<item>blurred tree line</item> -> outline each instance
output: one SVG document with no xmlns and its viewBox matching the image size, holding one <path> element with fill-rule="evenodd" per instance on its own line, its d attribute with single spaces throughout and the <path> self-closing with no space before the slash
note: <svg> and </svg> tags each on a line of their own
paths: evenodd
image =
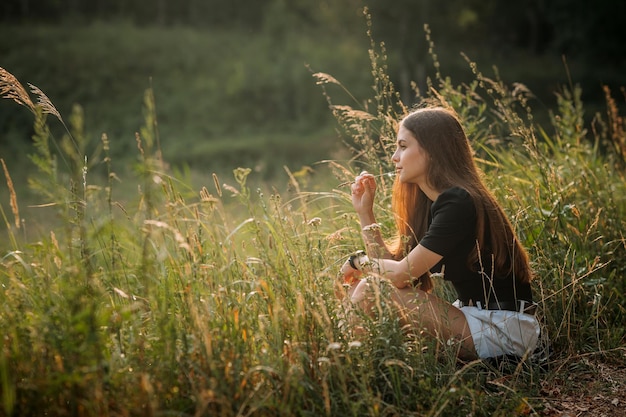
<svg viewBox="0 0 626 417">
<path fill-rule="evenodd" d="M 617 0 L 523 0 L 512 2 L 505 0 L 338 0 L 133 0 L 1 0 L 0 5 L 0 20 L 5 22 L 42 23 L 76 22 L 83 23 L 112 20 L 125 20 L 137 25 L 169 26 L 174 25 L 215 28 L 241 27 L 253 31 L 272 25 L 277 28 L 325 27 L 331 30 L 354 27 L 354 23 L 361 18 L 358 10 L 364 6 L 370 7 L 375 22 L 381 26 L 379 36 L 410 53 L 414 33 L 421 33 L 423 23 L 427 23 L 443 37 L 505 48 L 521 48 L 539 54 L 549 50 L 564 54 L 572 58 L 591 60 L 597 64 L 622 65 L 625 57 L 626 28 L 622 21 L 626 15 L 626 2 Z"/>
<path fill-rule="evenodd" d="M 88 136 L 99 138 L 102 132 L 125 140 L 117 152 L 126 156 L 135 144 L 133 135 L 128 141 L 126 136 L 140 125 L 141 93 L 150 82 L 157 94 L 160 133 L 168 139 L 170 160 L 201 164 L 217 151 L 223 161 L 236 143 L 242 143 L 236 157 L 241 159 L 245 149 L 251 162 L 259 159 L 256 148 L 287 148 L 259 137 L 308 135 L 332 122 L 326 104 L 307 67 L 334 75 L 359 98 L 371 93 L 363 8 L 367 6 L 372 20 L 372 35 L 375 42 L 384 41 L 389 64 L 388 73 L 408 104 L 413 97 L 412 81 L 423 89 L 434 71 L 423 29 L 428 24 L 444 74 L 458 83 L 473 75 L 458 53 L 463 51 L 482 68 L 496 66 L 506 81 L 524 82 L 543 104 L 554 99 L 554 91 L 567 81 L 560 56 L 565 56 L 569 65 L 576 62 L 572 78 L 586 92 L 585 103 L 605 104 L 601 85 L 609 85 L 614 92 L 624 85 L 626 27 L 621 21 L 626 14 L 626 0 L 517 0 L 265 0 L 0 0 L 0 64 L 23 82 L 31 82 L 43 89 L 65 116 L 77 103 L 85 109 Z M 0 102 L 0 153 L 20 155 L 32 128 L 31 115 L 6 100 Z M 310 154 L 309 150 L 286 154 L 286 160 L 294 159 L 293 153 Z M 257 139 L 251 143 L 244 142 L 249 135 Z"/>
</svg>

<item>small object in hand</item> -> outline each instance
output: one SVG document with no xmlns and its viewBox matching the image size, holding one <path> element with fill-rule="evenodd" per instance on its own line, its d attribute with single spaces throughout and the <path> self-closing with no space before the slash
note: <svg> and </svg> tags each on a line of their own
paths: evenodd
<svg viewBox="0 0 626 417">
<path fill-rule="evenodd" d="M 360 262 L 359 265 L 355 264 L 355 260 L 359 259 L 359 258 L 367 256 L 365 252 L 366 251 L 360 250 L 355 253 L 351 255 L 350 256 L 348 260 L 349 263 L 352 268 L 356 270 L 360 270 L 358 266 L 360 266 Z"/>
</svg>

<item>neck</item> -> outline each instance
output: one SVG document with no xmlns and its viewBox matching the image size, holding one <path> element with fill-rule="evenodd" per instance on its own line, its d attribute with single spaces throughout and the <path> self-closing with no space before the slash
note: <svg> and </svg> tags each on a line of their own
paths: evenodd
<svg viewBox="0 0 626 417">
<path fill-rule="evenodd" d="M 420 188 L 429 199 L 434 202 L 438 197 L 441 193 L 433 188 L 426 184 L 419 184 Z"/>
</svg>

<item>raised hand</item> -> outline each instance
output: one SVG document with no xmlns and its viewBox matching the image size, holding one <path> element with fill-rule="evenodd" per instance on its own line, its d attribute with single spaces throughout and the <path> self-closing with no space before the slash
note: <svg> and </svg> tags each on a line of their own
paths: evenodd
<svg viewBox="0 0 626 417">
<path fill-rule="evenodd" d="M 354 209 L 360 216 L 372 214 L 373 209 L 373 205 L 376 188 L 376 182 L 374 176 L 366 171 L 363 171 L 356 177 L 354 182 L 351 186 L 351 198 Z"/>
</svg>

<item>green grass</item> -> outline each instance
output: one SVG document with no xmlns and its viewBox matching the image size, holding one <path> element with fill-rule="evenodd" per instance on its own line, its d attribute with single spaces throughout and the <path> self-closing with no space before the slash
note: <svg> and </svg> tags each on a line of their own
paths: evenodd
<svg viewBox="0 0 626 417">
<path fill-rule="evenodd" d="M 50 136 L 40 112 L 36 114 L 36 148 L 29 151 L 36 166 L 29 182 L 51 206 L 44 208 L 57 222 L 24 240 L 9 206 L 1 204 L 6 228 L 0 270 L 0 332 L 3 344 L 0 359 L 0 415 L 272 415 L 345 415 L 488 416 L 537 415 L 541 410 L 541 380 L 554 381 L 575 368 L 580 357 L 623 358 L 626 254 L 625 229 L 626 193 L 623 122 L 608 99 L 608 116 L 599 115 L 592 128 L 583 122 L 584 108 L 574 87 L 562 96 L 549 126 L 537 124 L 526 94 L 475 70 L 473 83 L 458 85 L 440 76 L 432 79 L 433 92 L 422 100 L 449 104 L 460 113 L 487 179 L 512 218 L 534 262 L 543 323 L 555 351 L 546 368 L 529 362 L 503 370 L 485 362 L 457 363 L 453 347 L 403 335 L 382 294 L 376 318 L 365 321 L 368 336 L 356 338 L 340 329 L 341 306 L 334 296 L 337 269 L 348 253 L 363 245 L 346 189 L 336 187 L 366 166 L 372 172 L 389 172 L 393 134 L 390 122 L 403 109 L 386 74 L 384 52 L 371 45 L 374 95 L 356 108 L 335 108 L 352 159 L 316 164 L 315 171 L 332 173 L 319 179 L 305 170 L 282 177 L 289 187 L 261 185 L 253 166 L 237 169 L 230 176 L 206 174 L 197 186 L 192 173 L 168 168 L 159 151 L 152 98 L 146 95 L 144 120 L 132 175 L 125 174 L 123 186 L 136 189 L 136 198 L 120 197 L 114 166 L 115 141 L 103 142 L 100 156 L 84 163 L 83 151 L 91 145 L 81 133 L 81 117 L 72 119 L 67 132 L 59 139 Z M 387 182 L 377 203 L 385 233 L 392 224 Z M 323 88 L 342 86 L 327 78 Z M 440 295 L 449 297 L 446 285 L 439 285 Z"/>
</svg>

